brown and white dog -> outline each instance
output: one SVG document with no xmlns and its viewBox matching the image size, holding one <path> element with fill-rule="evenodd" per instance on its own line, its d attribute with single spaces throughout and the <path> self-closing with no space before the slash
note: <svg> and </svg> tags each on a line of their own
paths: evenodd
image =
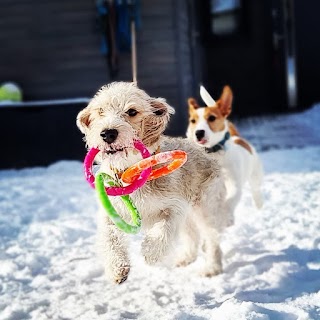
<svg viewBox="0 0 320 320">
<path fill-rule="evenodd" d="M 169 138 L 162 135 L 174 110 L 164 99 L 151 97 L 133 83 L 121 82 L 115 82 L 101 88 L 93 98 L 87 107 L 77 115 L 77 125 L 84 135 L 86 143 L 89 148 L 94 147 L 100 150 L 100 170 L 107 173 L 117 179 L 117 173 L 142 159 L 140 155 L 134 148 L 133 144 L 136 139 L 142 140 L 152 154 L 158 150 L 165 151 L 179 149 L 186 151 L 188 155 L 188 160 L 181 168 L 166 176 L 148 182 L 140 189 L 132 193 L 131 196 L 142 217 L 142 230 L 144 237 L 142 244 L 142 253 L 147 263 L 154 264 L 164 258 L 180 233 L 184 237 L 185 250 L 179 253 L 177 265 L 182 266 L 189 264 L 197 258 L 198 246 L 201 240 L 205 242 L 206 247 L 205 256 L 205 266 L 202 274 L 206 276 L 212 276 L 222 271 L 221 251 L 219 244 L 219 236 L 223 229 L 230 224 L 231 217 L 225 201 L 226 191 L 221 169 L 215 155 L 206 154 L 202 148 L 186 139 L 180 138 Z M 115 283 L 120 283 L 126 280 L 130 269 L 130 261 L 128 249 L 128 237 L 113 224 L 101 207 L 98 213 L 98 242 L 106 273 Z M 130 216 L 119 196 L 109 198 L 122 218 L 129 222 Z"/>
<path fill-rule="evenodd" d="M 232 110 L 233 93 L 229 86 L 225 86 L 219 100 L 215 102 L 205 88 L 201 87 L 200 94 L 202 98 L 208 106 L 206 107 L 200 107 L 194 98 L 188 98 L 189 110 L 189 123 L 186 135 L 188 139 L 203 147 L 209 155 L 220 154 L 226 177 L 227 199 L 229 207 L 232 213 L 237 205 L 241 197 L 243 186 L 247 181 L 250 185 L 254 201 L 257 207 L 261 209 L 263 202 L 260 190 L 263 176 L 263 171 L 262 164 L 253 146 L 248 142 L 239 136 L 238 132 L 234 125 L 227 119 Z"/>
</svg>

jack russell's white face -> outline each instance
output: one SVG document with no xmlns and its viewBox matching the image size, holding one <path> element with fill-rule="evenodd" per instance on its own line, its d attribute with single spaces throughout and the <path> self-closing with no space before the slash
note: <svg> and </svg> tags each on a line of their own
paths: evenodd
<svg viewBox="0 0 320 320">
<path fill-rule="evenodd" d="M 224 138 L 225 134 L 228 130 L 228 126 L 227 121 L 218 111 L 217 113 L 216 107 L 205 107 L 194 109 L 190 114 L 189 125 L 186 134 L 188 138 L 199 145 L 209 148 L 219 143 Z"/>
<path fill-rule="evenodd" d="M 188 98 L 189 112 L 189 124 L 186 135 L 191 140 L 204 147 L 210 148 L 217 144 L 224 139 L 226 132 L 229 131 L 227 118 L 231 112 L 232 108 L 233 93 L 229 86 L 225 86 L 221 95 L 218 101 L 215 101 L 210 95 L 205 88 L 201 86 L 200 93 L 203 100 L 208 104 L 212 104 L 211 106 L 205 107 L 200 107 L 194 98 Z"/>
</svg>

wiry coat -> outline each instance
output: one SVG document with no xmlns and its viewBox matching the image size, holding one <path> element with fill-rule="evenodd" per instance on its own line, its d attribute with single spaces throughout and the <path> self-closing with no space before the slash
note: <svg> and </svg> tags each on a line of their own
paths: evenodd
<svg viewBox="0 0 320 320">
<path fill-rule="evenodd" d="M 115 171 L 120 171 L 139 161 L 141 157 L 133 147 L 133 139 L 141 139 L 152 154 L 160 146 L 161 152 L 180 149 L 186 151 L 188 155 L 188 160 L 181 168 L 166 176 L 148 182 L 140 189 L 134 192 L 131 196 L 142 217 L 142 230 L 145 235 L 142 245 L 142 253 L 147 263 L 153 264 L 162 259 L 174 245 L 176 239 L 179 234 L 185 238 L 185 251 L 181 253 L 177 264 L 181 266 L 192 262 L 197 258 L 198 246 L 202 237 L 205 242 L 205 249 L 206 265 L 203 273 L 208 277 L 222 272 L 221 254 L 219 243 L 219 234 L 229 224 L 231 219 L 225 205 L 225 189 L 219 163 L 212 156 L 208 156 L 202 149 L 185 139 L 179 138 L 170 138 L 161 136 L 166 126 L 173 109 L 162 98 L 152 98 L 132 83 L 116 82 L 101 89 L 86 108 L 78 114 L 77 123 L 80 129 L 84 133 L 88 147 L 95 147 L 101 150 L 101 170 L 115 176 Z M 127 249 L 127 235 L 117 229 L 101 207 L 98 216 L 98 238 L 100 250 L 102 254 L 107 275 L 117 283 L 121 283 L 127 278 L 130 268 L 129 255 Z M 130 217 L 119 197 L 110 197 L 118 212 L 125 220 L 130 221 Z M 117 130 L 116 140 L 107 143 L 101 137 L 101 133 L 105 130 Z"/>
</svg>

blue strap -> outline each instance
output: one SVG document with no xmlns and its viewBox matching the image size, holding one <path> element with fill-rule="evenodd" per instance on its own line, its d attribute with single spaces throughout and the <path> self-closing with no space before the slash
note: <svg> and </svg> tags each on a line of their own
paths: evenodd
<svg viewBox="0 0 320 320">
<path fill-rule="evenodd" d="M 137 29 L 139 29 L 141 24 L 140 17 L 140 0 L 118 0 L 114 2 L 117 14 L 117 26 L 116 31 L 117 45 L 120 50 L 129 51 L 131 50 L 131 21 L 133 20 Z"/>
<path fill-rule="evenodd" d="M 230 133 L 231 132 L 227 131 L 223 139 L 224 140 L 222 140 L 217 144 L 212 147 L 208 148 L 205 148 L 206 152 L 209 153 L 214 153 L 220 150 L 223 150 L 224 148 L 224 146 L 226 142 L 230 137 Z"/>
</svg>

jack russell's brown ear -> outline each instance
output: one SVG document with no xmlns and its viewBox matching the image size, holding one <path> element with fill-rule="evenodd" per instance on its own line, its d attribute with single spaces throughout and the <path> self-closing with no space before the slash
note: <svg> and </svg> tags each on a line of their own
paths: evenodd
<svg viewBox="0 0 320 320">
<path fill-rule="evenodd" d="M 197 99 L 191 98 L 188 99 L 189 112 L 193 111 L 194 110 L 199 108 L 199 106 L 196 100 Z"/>
<path fill-rule="evenodd" d="M 231 88 L 228 86 L 224 86 L 223 91 L 219 100 L 218 105 L 221 112 L 224 117 L 226 117 L 231 113 L 232 109 L 233 94 Z"/>
</svg>

